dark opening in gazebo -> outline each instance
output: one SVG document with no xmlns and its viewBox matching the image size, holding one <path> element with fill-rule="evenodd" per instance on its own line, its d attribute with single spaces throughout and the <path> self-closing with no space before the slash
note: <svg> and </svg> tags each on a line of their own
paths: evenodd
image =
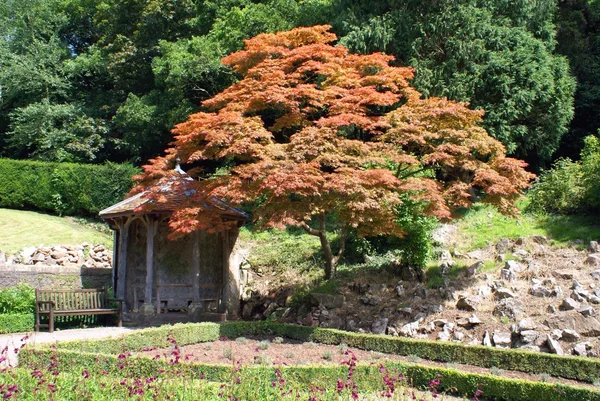
<svg viewBox="0 0 600 401">
<path fill-rule="evenodd" d="M 175 176 L 164 177 L 149 189 L 101 211 L 100 215 L 115 232 L 115 248 L 113 283 L 117 297 L 124 300 L 129 313 L 147 316 L 170 312 L 187 312 L 187 321 L 197 321 L 215 318 L 214 313 L 221 315 L 218 319 L 238 317 L 240 290 L 239 262 L 232 263 L 231 259 L 241 224 L 247 219 L 247 214 L 213 198 L 207 208 L 204 204 L 205 213 L 213 213 L 221 219 L 235 222 L 229 230 L 212 233 L 205 231 L 197 231 L 174 240 L 166 238 L 170 232 L 168 221 L 178 201 L 191 193 L 171 190 L 173 185 L 193 181 L 189 175 L 177 167 Z M 158 191 L 166 201 L 154 202 L 150 193 Z"/>
</svg>

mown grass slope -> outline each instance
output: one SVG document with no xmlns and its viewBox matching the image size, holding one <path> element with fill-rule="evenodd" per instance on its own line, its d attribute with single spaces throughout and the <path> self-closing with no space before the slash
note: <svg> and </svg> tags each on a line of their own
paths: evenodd
<svg viewBox="0 0 600 401">
<path fill-rule="evenodd" d="M 107 228 L 98 223 L 92 225 L 84 220 L 68 217 L 61 217 L 29 211 L 13 210 L 0 208 L 0 251 L 13 254 L 27 246 L 52 245 L 74 245 L 86 242 L 93 244 L 102 244 L 112 248 L 112 236 Z"/>
</svg>

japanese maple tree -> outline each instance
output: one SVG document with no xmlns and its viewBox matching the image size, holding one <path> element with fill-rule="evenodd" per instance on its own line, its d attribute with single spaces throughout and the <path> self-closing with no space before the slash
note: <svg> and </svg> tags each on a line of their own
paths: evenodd
<svg viewBox="0 0 600 401">
<path fill-rule="evenodd" d="M 439 218 L 449 218 L 454 207 L 469 207 L 476 192 L 483 192 L 482 201 L 493 204 L 506 213 L 516 212 L 514 202 L 534 176 L 524 170 L 525 162 L 506 157 L 504 146 L 479 126 L 484 112 L 469 109 L 466 104 L 435 98 L 424 99 L 408 82 L 414 76 L 411 68 L 393 66 L 393 57 L 379 53 L 364 55 L 351 54 L 345 47 L 331 45 L 337 39 L 328 26 L 316 26 L 272 34 L 262 34 L 245 42 L 245 49 L 225 57 L 222 61 L 242 76 L 240 81 L 202 104 L 204 111 L 190 115 L 189 119 L 173 128 L 174 141 L 164 157 L 153 159 L 146 165 L 137 190 L 146 188 L 157 179 L 171 174 L 176 158 L 192 168 L 190 174 L 201 179 L 172 189 L 192 194 L 178 205 L 169 222 L 176 236 L 200 229 L 221 230 L 232 224 L 206 212 L 213 199 L 222 199 L 234 205 L 254 202 L 253 218 L 260 227 L 298 226 L 320 239 L 325 259 L 325 277 L 331 277 L 344 251 L 345 239 L 351 229 L 361 236 L 382 235 L 403 236 L 403 231 L 395 221 L 404 194 L 423 202 L 423 212 Z M 339 252 L 333 253 L 326 230 L 339 231 Z M 215 174 L 216 166 L 227 166 L 226 173 Z M 165 201 L 158 192 L 156 202 Z"/>
</svg>

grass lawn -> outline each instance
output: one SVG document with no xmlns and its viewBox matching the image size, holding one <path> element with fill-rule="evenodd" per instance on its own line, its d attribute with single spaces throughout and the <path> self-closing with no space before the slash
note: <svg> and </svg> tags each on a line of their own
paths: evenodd
<svg viewBox="0 0 600 401">
<path fill-rule="evenodd" d="M 103 232 L 97 229 L 96 224 L 90 224 L 71 217 L 61 217 L 28 211 L 13 210 L 0 208 L 0 251 L 10 253 L 16 253 L 25 246 L 54 245 L 74 245 L 86 242 L 93 244 L 103 244 L 112 249 L 112 235 L 108 232 Z"/>
<path fill-rule="evenodd" d="M 461 242 L 459 247 L 464 250 L 471 250 L 485 247 L 489 243 L 495 243 L 501 238 L 515 239 L 535 235 L 542 235 L 551 238 L 555 245 L 562 246 L 567 245 L 570 241 L 582 240 L 586 245 L 590 240 L 600 240 L 600 216 L 538 216 L 523 212 L 517 217 L 508 217 L 501 214 L 494 208 L 483 205 L 477 205 L 465 213 L 463 218 L 455 221 L 460 230 Z M 518 205 L 523 211 L 526 205 L 522 203 Z"/>
</svg>

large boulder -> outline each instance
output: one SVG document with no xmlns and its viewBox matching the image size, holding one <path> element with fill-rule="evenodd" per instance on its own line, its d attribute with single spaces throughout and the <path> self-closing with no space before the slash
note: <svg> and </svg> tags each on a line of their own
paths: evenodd
<svg viewBox="0 0 600 401">
<path fill-rule="evenodd" d="M 581 335 L 587 337 L 600 336 L 600 323 L 595 317 L 586 317 L 575 311 L 570 311 L 564 313 L 556 314 L 548 317 L 545 321 L 545 325 L 552 329 L 557 329 L 564 330 L 568 329 L 576 331 Z"/>
<path fill-rule="evenodd" d="M 385 334 L 388 326 L 388 319 L 386 318 L 381 318 L 379 319 L 372 323 L 371 330 L 374 334 Z"/>
<path fill-rule="evenodd" d="M 505 317 L 511 320 L 516 321 L 520 319 L 524 316 L 524 304 L 519 300 L 515 298 L 505 298 L 500 301 L 496 306 L 493 311 L 493 315 L 499 318 Z"/>
</svg>

